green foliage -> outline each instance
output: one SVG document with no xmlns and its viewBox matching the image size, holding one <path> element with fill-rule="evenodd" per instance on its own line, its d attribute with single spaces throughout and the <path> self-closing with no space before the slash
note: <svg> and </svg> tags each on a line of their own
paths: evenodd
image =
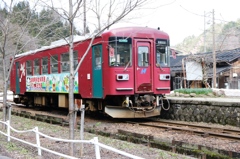
<svg viewBox="0 0 240 159">
<path fill-rule="evenodd" d="M 239 34 L 240 28 L 240 19 L 236 20 L 238 21 L 233 21 L 226 23 L 215 23 L 215 50 L 226 50 L 235 49 L 240 42 L 240 38 Z M 183 52 L 183 54 L 189 54 L 190 52 L 195 53 L 200 53 L 205 51 L 203 47 L 206 47 L 206 52 L 212 52 L 213 39 L 212 38 L 212 25 L 211 25 L 207 27 L 209 28 L 205 28 L 205 33 L 204 31 L 198 36 L 189 36 L 184 39 L 182 43 L 180 43 L 175 46 L 176 50 Z M 236 37 L 238 37 L 238 41 L 237 39 Z M 234 44 L 233 46 L 233 42 L 234 40 Z"/>
<path fill-rule="evenodd" d="M 8 14 L 8 11 L 4 8 L 2 9 L 0 9 L 0 14 L 1 18 L 6 18 Z"/>
<path fill-rule="evenodd" d="M 96 126 L 100 126 L 101 124 L 101 122 L 98 122 L 94 125 Z"/>
<path fill-rule="evenodd" d="M 193 88 L 191 89 L 177 89 L 173 91 L 175 92 L 179 92 L 180 93 L 187 94 L 194 93 L 198 95 L 201 94 L 207 95 L 208 93 L 212 93 L 212 90 L 207 88 Z"/>
<path fill-rule="evenodd" d="M 28 1 L 21 1 L 14 5 L 14 6 L 10 13 L 7 9 L 3 8 L 0 9 L 0 18 L 6 18 L 17 28 L 22 28 L 18 30 L 27 30 L 27 31 L 31 37 L 37 37 L 38 41 L 37 39 L 39 45 L 48 45 L 53 41 L 55 41 L 70 36 L 70 26 L 68 22 L 62 18 L 59 14 L 54 11 L 50 9 L 42 9 L 39 13 L 34 10 L 31 9 Z M 20 47 L 24 45 L 19 41 L 14 42 L 13 40 L 13 45 L 17 45 L 18 48 L 22 48 Z M 74 28 L 74 34 L 79 34 L 81 33 L 77 32 L 75 26 Z M 28 50 L 24 50 L 22 51 L 26 51 Z"/>
<path fill-rule="evenodd" d="M 41 33 L 40 35 L 41 39 L 41 45 L 48 45 L 50 42 L 70 36 L 70 27 L 69 23 L 68 23 L 61 18 L 61 16 L 52 10 L 46 9 L 48 10 L 43 9 L 40 13 L 38 19 L 39 23 L 38 21 L 39 28 L 41 28 L 41 30 L 44 26 L 45 28 Z M 77 34 L 77 32 L 75 28 L 74 29 L 74 34 Z M 45 27 L 46 26 L 48 27 Z"/>
<path fill-rule="evenodd" d="M 239 24 L 236 22 L 230 21 L 232 22 L 228 22 L 228 23 L 224 25 L 223 29 L 223 33 L 228 31 L 229 30 L 233 28 L 237 28 Z"/>
<path fill-rule="evenodd" d="M 11 17 L 11 21 L 12 23 L 16 23 L 20 25 L 25 25 L 23 24 L 29 23 L 27 22 L 31 19 L 32 15 L 32 14 L 29 3 L 27 1 L 23 1 L 18 3 L 13 7 L 13 8 L 12 12 L 10 14 L 14 15 L 12 16 Z"/>
<path fill-rule="evenodd" d="M 22 154 L 27 154 L 28 152 L 29 151 L 17 145 L 12 142 L 8 142 L 6 146 L 6 148 L 10 151 L 14 151 L 12 152 L 17 151 L 18 151 Z"/>
</svg>

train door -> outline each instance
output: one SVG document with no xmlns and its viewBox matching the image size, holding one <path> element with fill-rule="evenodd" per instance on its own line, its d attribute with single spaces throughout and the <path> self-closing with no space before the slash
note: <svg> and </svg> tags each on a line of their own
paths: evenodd
<svg viewBox="0 0 240 159">
<path fill-rule="evenodd" d="M 16 84 L 16 88 L 15 92 L 16 94 L 20 94 L 20 83 L 19 79 L 20 79 L 19 73 L 19 69 L 20 65 L 19 62 L 16 62 L 15 68 L 16 72 L 16 82 L 15 80 Z"/>
<path fill-rule="evenodd" d="M 152 53 L 153 49 L 152 46 L 152 42 L 151 40 L 143 41 L 139 40 L 135 40 L 135 44 L 136 48 L 135 53 L 136 51 L 135 57 L 136 55 L 135 66 L 135 92 L 138 93 L 142 93 L 151 92 L 153 91 L 152 76 L 152 69 L 151 65 L 152 61 Z"/>
<path fill-rule="evenodd" d="M 102 45 L 96 45 L 92 47 L 92 67 L 93 81 L 93 85 L 92 83 L 93 89 L 93 97 L 96 98 L 101 98 L 103 97 L 103 93 L 102 76 Z"/>
</svg>

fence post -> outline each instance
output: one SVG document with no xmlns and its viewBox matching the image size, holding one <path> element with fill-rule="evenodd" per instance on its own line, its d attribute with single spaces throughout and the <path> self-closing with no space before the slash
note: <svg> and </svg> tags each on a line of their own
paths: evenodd
<svg viewBox="0 0 240 159">
<path fill-rule="evenodd" d="M 6 121 L 7 129 L 7 134 L 8 138 L 7 141 L 10 142 L 10 138 L 11 140 L 10 135 L 10 124 L 9 120 Z"/>
<path fill-rule="evenodd" d="M 40 140 L 39 135 L 38 127 L 35 127 L 36 138 L 36 142 L 38 150 L 38 155 L 41 156 Z"/>
<path fill-rule="evenodd" d="M 101 159 L 100 155 L 100 151 L 98 143 L 98 137 L 94 137 L 93 141 L 94 140 L 95 149 L 96 159 Z"/>
<path fill-rule="evenodd" d="M 81 119 L 80 124 L 81 122 L 80 127 L 80 140 L 84 140 L 84 120 L 85 110 L 85 106 L 84 103 L 81 107 Z M 80 148 L 80 155 L 82 158 L 83 154 L 83 143 L 81 143 Z"/>
<path fill-rule="evenodd" d="M 8 118 L 10 124 L 11 122 L 11 114 L 12 108 L 11 104 L 7 102 L 8 114 Z"/>
</svg>

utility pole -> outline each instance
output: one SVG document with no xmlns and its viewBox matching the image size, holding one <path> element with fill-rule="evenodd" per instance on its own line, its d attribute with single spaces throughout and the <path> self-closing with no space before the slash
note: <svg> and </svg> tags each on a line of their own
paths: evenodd
<svg viewBox="0 0 240 159">
<path fill-rule="evenodd" d="M 206 20 L 205 21 L 206 17 L 206 14 L 204 10 L 204 51 L 205 53 L 206 51 L 206 31 L 205 30 L 206 30 L 205 26 Z"/>
<path fill-rule="evenodd" d="M 215 44 L 215 26 L 214 28 L 215 24 L 214 13 L 214 8 L 213 10 L 213 14 L 212 12 L 213 16 L 212 14 L 213 18 L 212 33 L 213 41 L 213 45 L 212 49 L 214 50 L 212 50 L 213 56 L 213 75 L 212 80 L 213 78 L 213 84 L 212 88 L 216 88 L 216 59 Z"/>
</svg>

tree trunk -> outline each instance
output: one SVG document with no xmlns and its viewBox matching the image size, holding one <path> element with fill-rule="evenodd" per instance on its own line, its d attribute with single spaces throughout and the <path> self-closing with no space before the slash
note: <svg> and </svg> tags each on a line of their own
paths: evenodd
<svg viewBox="0 0 240 159">
<path fill-rule="evenodd" d="M 7 119 L 7 82 L 8 84 L 6 77 L 6 65 L 4 55 L 3 56 L 3 82 L 4 80 L 3 87 L 3 121 L 6 121 Z"/>
<path fill-rule="evenodd" d="M 74 125 L 75 121 L 74 110 L 75 110 L 74 105 L 74 80 L 75 76 L 74 75 L 73 58 L 73 21 L 72 17 L 73 15 L 73 11 L 72 0 L 69 0 L 69 14 L 70 30 L 69 47 L 69 65 L 70 69 L 69 82 L 69 137 L 72 141 L 74 138 Z M 74 143 L 70 143 L 69 148 L 70 146 L 70 155 L 73 156 L 74 156 Z"/>
</svg>

